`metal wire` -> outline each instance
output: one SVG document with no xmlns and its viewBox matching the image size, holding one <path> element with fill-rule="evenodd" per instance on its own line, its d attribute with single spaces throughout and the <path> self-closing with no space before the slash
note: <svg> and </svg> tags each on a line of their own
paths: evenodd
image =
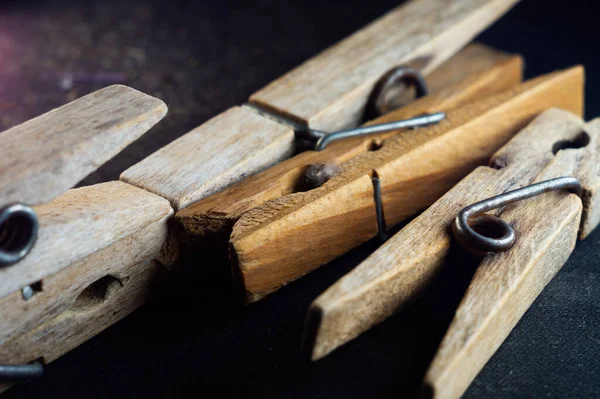
<svg viewBox="0 0 600 399">
<path fill-rule="evenodd" d="M 367 115 L 369 119 L 373 119 L 378 116 L 385 114 L 393 110 L 386 102 L 386 95 L 392 88 L 402 84 L 415 87 L 415 98 L 419 98 L 428 95 L 428 88 L 425 79 L 420 72 L 412 68 L 405 66 L 398 66 L 393 68 L 385 74 L 381 78 L 376 85 L 367 104 Z"/>
<path fill-rule="evenodd" d="M 452 225 L 453 233 L 461 245 L 467 249 L 478 254 L 501 252 L 510 249 L 516 241 L 514 229 L 506 222 L 498 217 L 491 215 L 484 215 L 485 212 L 522 200 L 554 190 L 564 189 L 581 196 L 581 185 L 578 179 L 571 177 L 561 177 L 548 180 L 501 194 L 468 206 L 461 210 Z M 488 235 L 477 232 L 476 230 L 485 230 Z"/>
<path fill-rule="evenodd" d="M 374 197 L 375 204 L 376 218 L 378 229 L 378 236 L 381 242 L 385 242 L 387 239 L 387 234 L 385 225 L 385 221 L 383 213 L 383 206 L 381 188 L 381 182 L 378 176 L 374 175 L 372 178 Z"/>
<path fill-rule="evenodd" d="M 441 122 L 446 117 L 445 113 L 439 112 L 437 113 L 424 115 L 408 119 L 386 123 L 361 127 L 330 133 L 308 128 L 296 128 L 296 138 L 303 143 L 308 143 L 309 148 L 314 142 L 314 150 L 319 151 L 323 150 L 331 143 L 338 140 L 386 132 L 405 128 L 416 127 L 421 127 Z M 384 75 L 376 86 L 367 104 L 367 113 L 370 119 L 391 111 L 384 106 L 386 93 L 393 87 L 401 83 L 415 86 L 416 90 L 416 99 L 428 94 L 427 86 L 424 78 L 418 71 L 408 67 L 402 66 L 394 68 Z"/>
<path fill-rule="evenodd" d="M 446 115 L 442 112 L 424 115 L 408 119 L 386 123 L 367 126 L 341 131 L 323 135 L 318 139 L 315 145 L 315 150 L 320 151 L 324 149 L 330 144 L 335 141 L 355 137 L 368 135 L 412 127 L 422 127 L 437 123 L 445 119 Z"/>
<path fill-rule="evenodd" d="M 35 362 L 30 364 L 16 365 L 4 365 L 0 364 L 0 381 L 16 381 L 33 379 L 42 377 L 44 369 L 42 364 L 38 362 Z"/>
</svg>

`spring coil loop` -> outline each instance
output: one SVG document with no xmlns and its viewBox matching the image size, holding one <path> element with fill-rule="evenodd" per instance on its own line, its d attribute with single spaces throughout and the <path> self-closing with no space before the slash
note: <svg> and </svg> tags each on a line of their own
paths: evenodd
<svg viewBox="0 0 600 399">
<path fill-rule="evenodd" d="M 38 234 L 39 224 L 37 216 L 34 210 L 29 206 L 17 203 L 8 205 L 0 209 L 0 267 L 8 266 L 18 262 L 28 254 L 34 245 Z"/>
</svg>

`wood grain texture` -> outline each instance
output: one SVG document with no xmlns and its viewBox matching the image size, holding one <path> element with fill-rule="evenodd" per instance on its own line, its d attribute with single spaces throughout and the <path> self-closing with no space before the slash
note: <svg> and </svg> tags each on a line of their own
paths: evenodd
<svg viewBox="0 0 600 399">
<path fill-rule="evenodd" d="M 121 180 L 159 195 L 169 200 L 175 210 L 181 209 L 192 203 L 200 200 L 244 178 L 268 167 L 290 156 L 295 148 L 293 129 L 268 119 L 245 107 L 233 107 L 171 143 L 125 171 L 120 176 Z"/>
<path fill-rule="evenodd" d="M 108 285 L 103 295 L 99 295 L 93 291 L 87 296 L 80 296 L 69 308 L 27 332 L 16 336 L 12 339 L 0 343 L 0 358 L 4 363 L 13 364 L 21 364 L 40 359 L 45 364 L 55 360 L 126 316 L 150 298 L 154 292 L 155 286 L 161 279 L 164 269 L 158 261 L 147 260 L 117 271 L 114 276 L 119 280 Z M 10 383 L 0 382 L 0 392 L 11 387 Z"/>
<path fill-rule="evenodd" d="M 386 140 L 379 150 L 360 155 L 342 165 L 342 172 L 320 187 L 307 192 L 291 194 L 266 203 L 245 213 L 234 226 L 230 241 L 230 248 L 234 270 L 245 293 L 247 301 L 254 301 L 373 237 L 377 233 L 371 176 L 376 173 L 381 181 L 386 226 L 392 226 L 408 216 L 428 206 L 478 165 L 485 163 L 490 156 L 538 114 L 549 107 L 558 106 L 579 114 L 583 111 L 583 68 L 574 68 L 535 79 L 507 92 L 450 112 L 447 119 L 439 125 L 405 133 Z"/>
<path fill-rule="evenodd" d="M 311 345 L 310 349 L 314 360 L 321 358 L 336 348 L 377 324 L 408 304 L 427 286 L 440 270 L 452 244 L 449 229 L 451 222 L 464 206 L 506 191 L 529 184 L 555 159 L 552 151 L 555 143 L 575 140 L 581 133 L 583 122 L 579 117 L 562 110 L 552 109 L 539 116 L 492 157 L 490 163 L 493 167 L 479 167 L 359 265 L 327 290 L 312 303 L 307 320 L 306 343 Z M 572 214 L 568 212 L 567 220 L 572 220 Z M 573 170 L 566 170 L 562 171 L 568 174 Z"/>
<path fill-rule="evenodd" d="M 12 294 L 23 287 L 47 278 L 108 247 L 138 231 L 157 222 L 166 220 L 173 212 L 167 200 L 122 182 L 116 181 L 70 190 L 52 201 L 34 208 L 40 220 L 40 228 L 37 242 L 28 256 L 18 263 L 10 267 L 0 269 L 0 299 Z M 123 256 L 123 254 L 114 254 L 114 256 Z"/>
<path fill-rule="evenodd" d="M 425 75 L 429 94 L 437 94 L 444 91 L 454 92 L 455 96 L 460 89 L 461 82 L 497 68 L 507 62 L 519 65 L 505 66 L 503 71 L 497 71 L 494 79 L 489 79 L 484 83 L 477 84 L 466 91 L 485 90 L 490 94 L 495 93 L 504 81 L 509 81 L 522 74 L 524 66 L 522 58 L 493 48 L 480 43 L 476 42 L 470 44 L 434 69 Z M 389 98 L 389 106 L 406 106 L 414 102 L 414 92 L 400 89 L 389 93 L 397 98 Z M 521 76 L 519 82 L 514 82 L 513 85 L 519 84 L 523 77 Z M 508 89 L 505 82 L 504 89 Z"/>
<path fill-rule="evenodd" d="M 66 191 L 111 158 L 157 123 L 167 113 L 167 107 L 162 101 L 125 86 L 114 85 L 90 94 L 63 106 L 8 130 L 0 134 L 0 205 L 16 202 L 21 202 L 31 205 L 40 204 L 51 200 Z"/>
<path fill-rule="evenodd" d="M 378 79 L 386 72 L 396 66 L 409 63 L 427 73 L 450 57 L 515 4 L 517 0 L 467 0 L 452 2 L 441 0 L 414 0 L 395 9 L 356 33 L 289 72 L 254 94 L 250 98 L 251 103 L 297 121 L 310 127 L 326 131 L 333 131 L 357 125 L 362 117 L 367 99 Z"/>
<path fill-rule="evenodd" d="M 592 139 L 585 150 L 590 152 L 583 158 L 579 171 L 579 177 L 584 189 L 584 204 L 581 229 L 579 238 L 584 239 L 595 229 L 600 222 L 600 162 L 598 154 L 600 154 L 600 139 L 595 141 Z M 600 137 L 600 117 L 587 123 L 584 129 L 590 139 Z M 586 137 L 581 137 L 579 141 L 585 143 Z"/>
<path fill-rule="evenodd" d="M 580 226 L 583 207 L 588 207 L 592 213 L 597 210 L 594 203 L 588 203 L 590 197 L 583 195 L 583 201 L 587 203 L 582 206 L 582 200 L 575 195 L 564 192 L 554 192 L 539 196 L 524 202 L 517 203 L 500 212 L 500 216 L 518 232 L 518 239 L 514 247 L 503 253 L 486 256 L 479 265 L 456 312 L 453 320 L 425 377 L 425 385 L 433 398 L 460 398 L 475 377 L 506 338 L 529 307 L 567 260 L 574 248 Z M 579 177 L 586 192 L 591 188 L 585 186 L 589 172 L 597 173 L 583 164 L 598 160 L 600 135 L 594 134 L 590 145 L 582 149 L 572 149 L 560 150 L 553 161 L 536 177 L 535 182 L 566 175 Z"/>
<path fill-rule="evenodd" d="M 0 330 L 0 343 L 19 335 L 58 315 L 86 296 L 85 289 L 96 282 L 98 298 L 90 298 L 91 302 L 100 301 L 103 286 L 113 280 L 105 276 L 112 276 L 119 280 L 118 284 L 123 286 L 133 266 L 156 258 L 166 240 L 168 228 L 166 223 L 171 213 L 165 212 L 163 216 L 147 225 L 132 221 L 130 231 L 121 238 L 91 253 L 41 280 L 42 291 L 37 293 L 29 300 L 23 300 L 20 289 L 0 298 L 0 308 L 3 309 Z M 81 244 L 90 247 L 90 242 L 79 242 L 76 238 L 72 240 L 74 246 Z M 135 213 L 138 208 L 134 206 L 128 209 Z M 83 230 L 79 236 L 85 237 L 87 231 Z"/>
<path fill-rule="evenodd" d="M 268 201 L 301 190 L 305 184 L 306 172 L 310 164 L 329 163 L 340 164 L 379 145 L 381 141 L 399 132 L 392 132 L 365 138 L 334 143 L 322 152 L 309 151 L 301 153 L 270 168 L 254 176 L 248 178 L 218 193 L 177 212 L 175 220 L 183 232 L 178 239 L 192 245 L 202 237 L 220 236 L 224 239 L 230 235 L 233 225 L 243 213 Z M 476 44 L 469 46 L 438 68 L 428 76 L 429 95 L 387 115 L 381 117 L 370 123 L 381 123 L 413 116 L 428 112 L 447 111 L 488 95 L 501 92 L 517 85 L 521 82 L 523 61 L 520 56 L 511 56 L 484 46 Z"/>
</svg>

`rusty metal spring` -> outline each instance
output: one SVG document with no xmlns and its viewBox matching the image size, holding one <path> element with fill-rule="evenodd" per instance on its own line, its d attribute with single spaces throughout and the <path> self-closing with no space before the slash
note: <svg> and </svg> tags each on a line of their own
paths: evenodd
<svg viewBox="0 0 600 399">
<path fill-rule="evenodd" d="M 555 190 L 563 189 L 581 196 L 581 185 L 578 179 L 571 177 L 560 177 L 537 183 L 501 194 L 478 202 L 463 208 L 455 219 L 452 226 L 453 232 L 459 243 L 468 250 L 477 254 L 495 253 L 508 250 L 514 245 L 516 238 L 514 230 L 511 225 L 500 218 L 484 213 L 491 210 L 544 193 Z M 476 231 L 483 228 L 489 232 L 489 236 Z"/>
</svg>

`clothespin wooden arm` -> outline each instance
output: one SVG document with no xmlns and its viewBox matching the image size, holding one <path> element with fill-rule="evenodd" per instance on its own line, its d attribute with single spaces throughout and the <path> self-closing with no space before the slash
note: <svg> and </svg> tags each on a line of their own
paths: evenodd
<svg viewBox="0 0 600 399">
<path fill-rule="evenodd" d="M 352 159 L 342 166 L 342 171 L 320 187 L 304 193 L 296 193 L 271 201 L 244 214 L 234 226 L 230 242 L 231 257 L 235 261 L 233 266 L 249 302 L 255 301 L 373 237 L 378 233 L 372 178 L 375 174 L 380 179 L 383 203 L 383 214 L 386 226 L 392 226 L 408 216 L 428 206 L 477 165 L 484 163 L 490 155 L 504 144 L 523 126 L 540 112 L 552 106 L 561 106 L 579 114 L 583 111 L 583 70 L 579 66 L 569 70 L 540 77 L 502 94 L 449 113 L 447 119 L 436 126 L 406 132 L 385 141 L 380 149 Z"/>
<path fill-rule="evenodd" d="M 450 225 L 460 210 L 468 205 L 500 193 L 529 184 L 554 158 L 552 150 L 557 142 L 571 142 L 580 135 L 583 123 L 579 117 L 560 110 L 549 110 L 537 118 L 491 158 L 490 164 L 497 168 L 479 167 L 387 242 L 352 271 L 327 290 L 312 303 L 307 320 L 306 344 L 310 346 L 313 360 L 321 358 L 342 344 L 382 321 L 414 299 L 440 270 L 451 246 Z"/>
<path fill-rule="evenodd" d="M 0 363 L 24 364 L 40 358 L 43 363 L 51 362 L 125 316 L 145 302 L 164 267 L 154 261 L 167 237 L 167 221 L 174 212 L 165 199 L 121 182 L 110 182 L 71 190 L 49 203 L 34 208 L 40 217 L 40 234 L 37 244 L 26 258 L 14 266 L 0 270 L 0 305 L 3 321 L 0 326 Z M 0 380 L 0 391 L 8 385 Z M 27 295 L 25 289 L 32 290 Z"/>
<path fill-rule="evenodd" d="M 40 219 L 40 228 L 38 241 L 28 256 L 15 265 L 0 269 L 0 306 L 3 310 L 3 322 L 0 326 L 0 343 L 12 336 L 18 336 L 46 320 L 64 311 L 76 302 L 77 298 L 86 287 L 108 275 L 124 280 L 131 271 L 128 267 L 131 263 L 155 257 L 161 248 L 167 233 L 166 221 L 173 213 L 167 201 L 145 191 L 121 182 L 110 182 L 71 190 L 49 203 L 35 207 Z M 29 299 L 23 298 L 22 287 L 39 286 L 39 291 Z"/>
<path fill-rule="evenodd" d="M 22 202 L 32 206 L 50 201 L 66 191 L 134 141 L 166 115 L 167 107 L 163 102 L 126 86 L 114 85 L 90 94 L 75 101 L 3 132 L 0 136 L 0 148 L 5 155 L 0 158 L 0 207 L 13 202 Z"/>
<path fill-rule="evenodd" d="M 583 237 L 597 226 L 597 188 L 600 181 L 597 164 L 600 153 L 600 118 L 586 125 L 581 132 L 589 141 L 587 145 L 580 137 L 574 137 L 574 145 L 585 147 L 560 150 L 544 170 L 536 177 L 535 183 L 562 176 L 576 176 L 582 184 L 583 193 L 581 197 L 560 191 L 544 194 L 522 202 L 515 203 L 500 213 L 500 217 L 511 225 L 518 235 L 515 245 L 508 251 L 485 257 L 475 273 L 425 378 L 426 388 L 434 398 L 459 398 L 485 364 L 502 343 L 532 303 L 568 259 L 574 247 L 579 231 Z"/>
</svg>

